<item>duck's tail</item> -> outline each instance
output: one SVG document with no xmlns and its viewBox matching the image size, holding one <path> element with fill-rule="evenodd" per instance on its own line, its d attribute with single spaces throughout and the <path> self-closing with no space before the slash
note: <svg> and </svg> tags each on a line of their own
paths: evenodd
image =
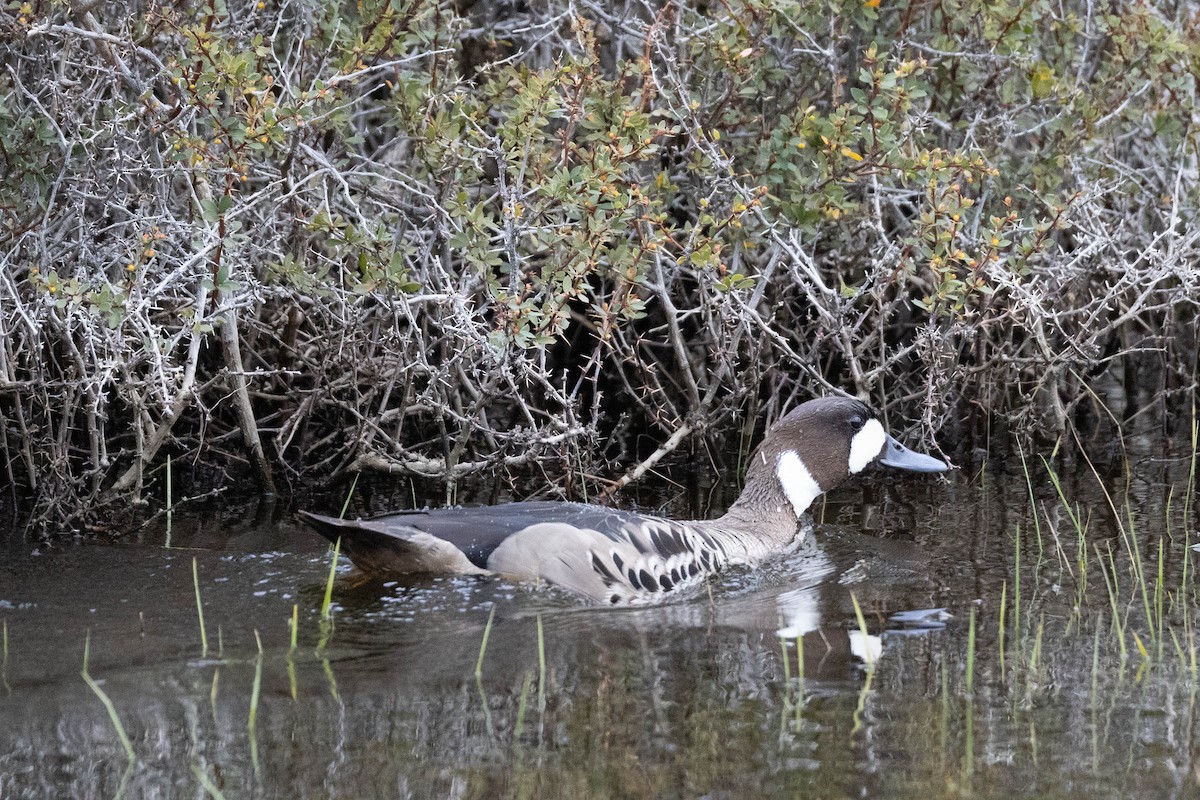
<svg viewBox="0 0 1200 800">
<path fill-rule="evenodd" d="M 444 574 L 487 574 L 484 570 L 471 563 L 463 552 L 450 542 L 414 528 L 370 520 L 346 520 L 300 511 L 297 516 L 331 542 L 340 542 L 340 551 L 346 554 L 359 569 L 374 575 L 421 573 Z"/>
</svg>

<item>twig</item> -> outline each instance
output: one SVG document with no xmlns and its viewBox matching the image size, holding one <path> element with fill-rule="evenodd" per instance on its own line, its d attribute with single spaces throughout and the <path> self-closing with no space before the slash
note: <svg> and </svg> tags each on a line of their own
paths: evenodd
<svg viewBox="0 0 1200 800">
<path fill-rule="evenodd" d="M 692 427 L 685 423 L 680 426 L 665 443 L 658 448 L 655 452 L 643 460 L 633 469 L 629 471 L 615 482 L 601 491 L 599 497 L 603 499 L 610 497 L 626 485 L 641 478 L 665 456 L 674 451 L 679 445 L 692 431 Z"/>
</svg>

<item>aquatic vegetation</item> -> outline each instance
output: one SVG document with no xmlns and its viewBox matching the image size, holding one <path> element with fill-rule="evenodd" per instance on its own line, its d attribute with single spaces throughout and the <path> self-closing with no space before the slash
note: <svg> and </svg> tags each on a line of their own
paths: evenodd
<svg viewBox="0 0 1200 800">
<path fill-rule="evenodd" d="M 325 589 L 323 599 L 321 605 L 321 616 L 322 620 L 327 621 L 331 619 L 331 608 L 333 588 L 337 570 L 338 558 L 340 551 L 340 537 L 334 544 L 329 570 L 325 585 Z"/>
<path fill-rule="evenodd" d="M 489 638 L 494 620 L 496 608 L 494 603 L 490 609 L 486 624 L 483 631 L 474 673 L 477 678 L 482 675 L 482 668 Z"/>
<path fill-rule="evenodd" d="M 113 728 L 124 750 L 128 762 L 136 761 L 136 754 L 115 707 L 112 701 L 96 681 L 90 674 L 88 667 L 91 639 L 89 630 L 85 639 L 82 670 L 80 674 L 87 685 L 101 701 L 107 712 Z"/>
<path fill-rule="evenodd" d="M 2 684 L 7 692 L 11 692 L 7 677 L 9 657 L 9 640 L 8 621 L 5 619 L 0 622 L 0 684 Z"/>
<path fill-rule="evenodd" d="M 201 597 L 198 573 L 197 559 L 193 556 L 192 563 L 192 572 L 195 595 L 196 608 L 201 640 L 201 651 L 202 657 L 207 657 L 208 653 L 208 642 Z"/>
<path fill-rule="evenodd" d="M 192 765 L 192 770 L 203 789 L 213 800 L 225 800 L 225 796 L 220 790 L 209 775 L 197 765 Z"/>
</svg>

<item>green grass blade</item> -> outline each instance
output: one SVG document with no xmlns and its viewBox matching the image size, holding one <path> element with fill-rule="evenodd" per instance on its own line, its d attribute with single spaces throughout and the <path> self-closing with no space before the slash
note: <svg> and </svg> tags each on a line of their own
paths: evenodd
<svg viewBox="0 0 1200 800">
<path fill-rule="evenodd" d="M 488 617 L 483 634 L 475 669 L 475 675 L 477 678 L 481 676 L 483 663 L 488 642 L 494 618 L 496 607 L 493 603 Z"/>
<path fill-rule="evenodd" d="M 863 638 L 863 649 L 866 656 L 868 671 L 874 670 L 874 655 L 869 645 L 869 638 L 864 616 L 855 594 L 851 591 L 850 595 L 855 612 L 858 627 L 860 634 Z"/>
<path fill-rule="evenodd" d="M 998 629 L 998 649 L 1000 674 L 1003 679 L 1005 666 L 1005 648 L 1007 589 L 1007 578 L 1002 583 L 1002 588 L 1000 602 Z"/>
<path fill-rule="evenodd" d="M 330 610 L 332 594 L 340 550 L 340 537 L 336 540 L 334 548 L 321 608 L 321 615 L 322 619 L 328 621 L 330 618 Z"/>
<path fill-rule="evenodd" d="M 347 512 L 356 488 L 360 473 L 356 473 L 353 480 L 342 507 L 339 515 L 339 519 L 344 519 Z"/>
<path fill-rule="evenodd" d="M 213 800 L 225 800 L 225 796 L 206 773 L 196 765 L 192 765 L 192 770 L 202 787 Z"/>
<path fill-rule="evenodd" d="M 538 706 L 539 712 L 544 712 L 545 708 L 546 686 L 546 665 L 544 635 L 542 619 L 540 613 L 536 617 L 538 652 L 539 677 L 538 700 Z"/>
<path fill-rule="evenodd" d="M 208 649 L 208 644 L 198 577 L 198 569 L 196 557 L 193 557 L 193 577 L 196 603 L 202 646 L 202 657 L 207 657 Z"/>
<path fill-rule="evenodd" d="M 171 546 L 171 542 L 173 522 L 173 501 L 172 478 L 172 464 L 171 457 L 168 453 L 166 461 L 166 520 L 165 547 L 169 549 Z"/>
<path fill-rule="evenodd" d="M 106 709 L 113 727 L 127 756 L 127 761 L 132 762 L 136 760 L 136 755 L 113 703 L 96 681 L 90 675 L 88 669 L 88 663 L 90 651 L 90 628 L 85 636 L 85 646 L 83 664 L 81 675 L 84 681 L 100 700 Z"/>
<path fill-rule="evenodd" d="M 969 614 L 968 645 L 966 671 L 966 690 L 967 694 L 973 694 L 975 654 L 976 626 L 976 609 L 972 606 Z"/>
</svg>

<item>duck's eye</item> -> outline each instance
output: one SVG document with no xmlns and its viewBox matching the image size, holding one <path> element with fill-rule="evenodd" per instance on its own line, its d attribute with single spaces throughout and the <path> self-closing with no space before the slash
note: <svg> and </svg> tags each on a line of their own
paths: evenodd
<svg viewBox="0 0 1200 800">
<path fill-rule="evenodd" d="M 859 414 L 855 414 L 849 420 L 852 428 L 857 431 L 862 428 L 866 421 L 865 417 Z"/>
</svg>

